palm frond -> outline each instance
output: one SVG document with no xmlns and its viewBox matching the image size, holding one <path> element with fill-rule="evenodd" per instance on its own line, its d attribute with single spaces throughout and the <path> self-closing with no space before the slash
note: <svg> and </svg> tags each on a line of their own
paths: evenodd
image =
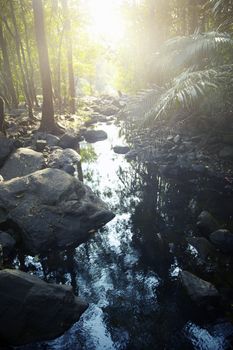
<svg viewBox="0 0 233 350">
<path fill-rule="evenodd" d="M 226 13 L 230 13 L 233 7 L 233 1 L 231 0 L 210 0 L 210 2 L 212 5 L 213 13 L 216 15 L 218 15 L 224 12 Z"/>
<path fill-rule="evenodd" d="M 187 110 L 191 109 L 195 104 L 195 103 L 200 101 L 200 98 L 204 96 L 211 91 L 217 89 L 219 84 L 218 80 L 219 72 L 214 69 L 209 69 L 202 71 L 192 71 L 189 69 L 184 72 L 174 79 L 171 85 L 159 98 L 153 108 L 145 113 L 145 123 L 148 124 L 152 123 L 159 118 L 163 116 L 167 116 L 171 111 L 181 107 Z"/>
<path fill-rule="evenodd" d="M 187 67 L 195 64 L 198 66 L 204 65 L 209 61 L 213 61 L 223 48 L 233 52 L 233 40 L 230 34 L 216 31 L 212 32 L 202 33 L 196 33 L 192 35 L 185 37 L 176 37 L 169 40 L 165 43 L 160 53 L 157 57 L 157 64 L 156 69 L 160 68 L 161 69 L 166 72 L 167 70 L 172 68 L 173 72 L 180 68 Z"/>
</svg>

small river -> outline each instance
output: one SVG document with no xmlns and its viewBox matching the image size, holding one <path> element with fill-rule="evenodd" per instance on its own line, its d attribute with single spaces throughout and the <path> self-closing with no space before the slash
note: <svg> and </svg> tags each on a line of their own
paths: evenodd
<svg viewBox="0 0 233 350">
<path fill-rule="evenodd" d="M 195 273 L 201 270 L 202 276 L 213 277 L 214 267 L 201 265 L 194 249 L 185 243 L 184 236 L 195 234 L 195 224 L 197 216 L 203 208 L 208 210 L 224 222 L 230 217 L 232 208 L 229 198 L 224 196 L 218 186 L 207 179 L 202 181 L 196 180 L 182 181 L 178 179 L 170 181 L 157 175 L 154 165 L 149 163 L 128 162 L 123 155 L 113 153 L 112 146 L 126 142 L 118 136 L 120 128 L 111 123 L 98 126 L 107 132 L 109 139 L 93 144 L 81 143 L 83 161 L 82 166 L 85 183 L 106 202 L 117 216 L 103 228 L 93 235 L 89 241 L 70 252 L 40 259 L 26 256 L 25 263 L 27 269 L 51 282 L 72 284 L 76 292 L 91 304 L 78 323 L 61 337 L 53 341 L 16 348 L 23 350 L 111 350 L 119 349 L 136 350 L 184 350 L 188 349 L 203 350 L 222 350 L 231 349 L 230 343 L 233 333 L 233 327 L 221 310 L 216 312 L 203 310 L 192 304 L 183 291 L 178 280 L 179 271 L 184 268 Z"/>
</svg>

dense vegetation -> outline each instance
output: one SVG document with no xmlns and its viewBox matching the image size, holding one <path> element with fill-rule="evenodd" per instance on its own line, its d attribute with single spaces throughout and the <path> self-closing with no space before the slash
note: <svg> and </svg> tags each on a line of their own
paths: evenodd
<svg viewBox="0 0 233 350">
<path fill-rule="evenodd" d="M 32 344 L 28 349 L 144 349 L 228 349 L 233 336 L 232 318 L 233 312 L 233 228 L 232 205 L 233 181 L 233 0 L 0 0 L 0 291 L 0 347 Z M 75 324 L 74 328 L 53 343 L 33 344 L 57 338 Z"/>
</svg>

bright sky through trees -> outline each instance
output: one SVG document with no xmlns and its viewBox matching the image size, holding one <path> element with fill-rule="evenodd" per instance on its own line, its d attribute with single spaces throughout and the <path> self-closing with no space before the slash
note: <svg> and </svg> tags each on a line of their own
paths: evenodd
<svg viewBox="0 0 233 350">
<path fill-rule="evenodd" d="M 90 18 L 89 27 L 90 32 L 97 40 L 99 39 L 104 41 L 108 44 L 113 45 L 117 44 L 122 40 L 124 36 L 125 27 L 121 9 L 122 0 L 88 0 L 83 4 L 87 7 L 89 14 Z"/>
</svg>

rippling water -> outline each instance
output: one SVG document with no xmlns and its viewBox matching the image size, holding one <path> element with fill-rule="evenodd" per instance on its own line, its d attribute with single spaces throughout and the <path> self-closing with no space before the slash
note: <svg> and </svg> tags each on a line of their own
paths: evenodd
<svg viewBox="0 0 233 350">
<path fill-rule="evenodd" d="M 233 332 L 233 327 L 220 310 L 210 313 L 193 305 L 183 292 L 178 280 L 179 271 L 184 268 L 193 271 L 200 271 L 213 279 L 213 265 L 203 267 L 198 260 L 195 251 L 185 243 L 184 237 L 195 233 L 195 219 L 202 209 L 208 209 L 224 221 L 229 218 L 231 210 L 230 199 L 219 191 L 214 184 L 206 180 L 202 183 L 192 180 L 184 182 L 178 180 L 169 181 L 159 177 L 152 164 L 142 164 L 135 162 L 127 162 L 124 156 L 115 154 L 112 149 L 113 145 L 122 143 L 119 133 L 119 128 L 112 124 L 99 126 L 108 133 L 108 139 L 92 145 L 83 142 L 82 146 L 84 182 L 90 186 L 112 209 L 117 216 L 87 242 L 76 249 L 67 253 L 41 259 L 26 257 L 25 267 L 48 281 L 72 284 L 78 294 L 89 302 L 90 306 L 77 323 L 61 337 L 53 341 L 21 347 L 19 349 L 79 350 L 130 349 L 183 350 L 187 349 L 206 350 L 223 350 L 230 349 L 230 342 Z"/>
</svg>

